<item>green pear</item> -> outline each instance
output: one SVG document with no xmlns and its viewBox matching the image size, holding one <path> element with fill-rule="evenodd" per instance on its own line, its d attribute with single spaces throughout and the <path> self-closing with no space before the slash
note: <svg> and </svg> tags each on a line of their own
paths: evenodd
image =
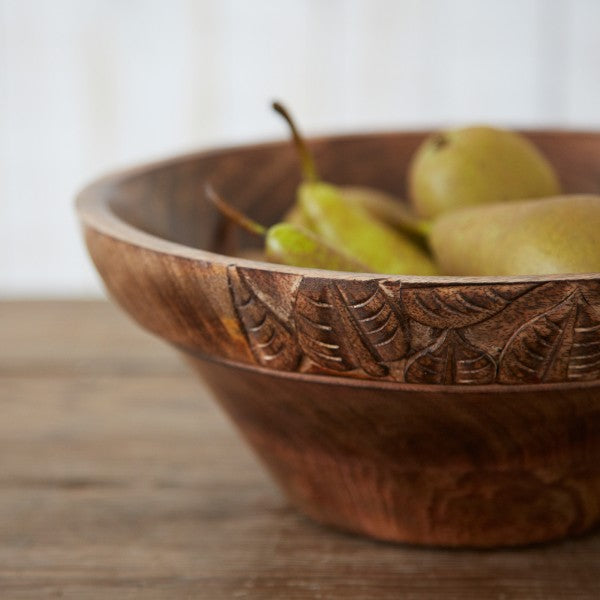
<svg viewBox="0 0 600 600">
<path fill-rule="evenodd" d="M 316 233 L 318 237 L 341 253 L 353 257 L 373 272 L 386 273 L 431 275 L 438 272 L 423 247 L 372 215 L 366 207 L 388 214 L 394 213 L 396 220 L 405 223 L 410 222 L 417 232 L 416 218 L 409 211 L 389 208 L 390 196 L 383 197 L 365 189 L 347 189 L 321 182 L 318 175 L 314 159 L 288 111 L 279 102 L 274 102 L 273 107 L 288 123 L 300 159 L 304 181 L 298 189 L 296 206 L 287 211 L 285 218 L 288 222 L 301 225 Z"/>
<path fill-rule="evenodd" d="M 430 221 L 419 218 L 409 204 L 386 192 L 374 188 L 363 186 L 340 186 L 340 192 L 346 201 L 362 206 L 370 215 L 415 238 L 419 241 L 424 240 L 429 232 Z"/>
<path fill-rule="evenodd" d="M 347 202 L 336 186 L 318 182 L 304 182 L 298 189 L 298 201 L 311 228 L 329 245 L 363 263 L 371 270 L 379 273 L 433 275 L 437 274 L 437 269 L 425 252 L 410 240 L 384 223 L 372 218 L 364 208 Z"/>
<path fill-rule="evenodd" d="M 413 210 L 407 203 L 388 193 L 374 188 L 363 186 L 339 186 L 338 190 L 346 202 L 363 208 L 373 217 L 397 229 L 410 237 L 419 245 L 424 246 L 429 232 L 430 222 L 417 217 Z M 309 228 L 311 227 L 298 203 L 294 203 L 290 209 L 284 214 L 283 221 Z"/>
<path fill-rule="evenodd" d="M 280 223 L 268 228 L 265 237 L 265 250 L 267 261 L 294 266 L 342 271 L 363 272 L 369 272 L 370 268 L 358 260 L 341 252 L 325 242 L 310 231 L 300 226 L 290 223 Z"/>
<path fill-rule="evenodd" d="M 430 245 L 442 273 L 449 275 L 478 276 L 490 276 L 531 275 L 600 272 L 600 195 L 564 195 L 542 199 L 532 199 L 466 208 L 441 215 L 433 224 L 430 239 Z"/>
<path fill-rule="evenodd" d="M 370 272 L 369 267 L 360 261 L 338 250 L 301 225 L 293 223 L 278 223 L 268 228 L 250 218 L 239 211 L 221 197 L 210 183 L 206 183 L 205 188 L 205 194 L 209 201 L 230 221 L 254 235 L 264 237 L 264 254 L 260 254 L 258 259 L 293 266 L 341 271 L 362 272 Z M 257 258 L 254 250 L 249 254 L 250 258 Z"/>
<path fill-rule="evenodd" d="M 557 176 L 549 162 L 531 142 L 518 133 L 490 127 L 479 126 L 450 130 L 434 134 L 423 142 L 414 156 L 409 167 L 409 180 L 410 198 L 417 213 L 423 217 L 434 217 L 447 211 L 467 206 L 520 199 L 544 197 L 560 194 L 560 186 Z"/>
</svg>

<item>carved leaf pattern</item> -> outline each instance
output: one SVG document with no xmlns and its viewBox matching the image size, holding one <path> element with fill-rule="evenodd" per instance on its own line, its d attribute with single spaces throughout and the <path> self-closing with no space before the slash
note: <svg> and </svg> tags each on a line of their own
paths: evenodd
<svg viewBox="0 0 600 600">
<path fill-rule="evenodd" d="M 391 362 L 402 359 L 408 351 L 408 329 L 406 320 L 401 314 L 396 304 L 392 302 L 380 285 L 376 281 L 367 287 L 364 282 L 345 282 L 337 286 L 343 296 L 347 306 L 365 342 L 369 344 L 380 360 L 384 362 Z"/>
<path fill-rule="evenodd" d="M 300 353 L 292 331 L 284 323 L 259 297 L 253 288 L 253 282 L 246 273 L 230 265 L 228 269 L 228 281 L 234 307 L 247 338 L 250 347 L 258 363 L 264 366 L 284 370 L 292 370 L 296 368 L 300 358 Z"/>
<path fill-rule="evenodd" d="M 600 380 L 600 311 L 598 289 L 590 285 L 542 286 L 527 283 L 492 286 L 471 285 L 404 288 L 400 282 L 385 280 L 335 281 L 290 275 L 276 290 L 272 280 L 260 272 L 230 266 L 227 271 L 231 298 L 242 330 L 258 364 L 280 370 L 297 370 L 303 356 L 315 367 L 331 372 L 362 371 L 367 377 L 378 378 L 389 376 L 403 380 L 398 370 L 404 368 L 404 380 L 410 383 L 483 385 L 497 381 L 506 384 Z M 545 311 L 530 318 L 509 335 L 508 329 L 502 342 L 504 346 L 496 365 L 497 354 L 490 349 L 496 316 L 517 299 L 517 304 L 509 309 L 503 327 L 544 307 Z M 485 327 L 484 350 L 468 340 L 481 337 L 480 322 Z M 403 364 L 398 362 L 407 357 L 412 342 L 420 349 Z M 476 325 L 474 338 L 467 327 Z M 277 299 L 287 293 L 284 303 Z"/>
<path fill-rule="evenodd" d="M 586 302 L 578 304 L 578 310 L 567 375 L 567 380 L 592 380 L 600 378 L 600 311 Z"/>
<path fill-rule="evenodd" d="M 503 383 L 531 383 L 597 379 L 600 375 L 600 310 L 590 304 L 580 290 L 576 289 L 560 302 L 543 313 L 529 320 L 516 331 L 506 345 L 500 357 L 499 380 Z"/>
<path fill-rule="evenodd" d="M 410 358 L 407 362 L 405 369 L 405 378 L 407 382 L 414 383 L 441 384 L 466 384 L 477 385 L 493 383 L 496 372 L 496 363 L 487 353 L 469 343 L 459 332 L 452 330 L 445 330 L 435 342 Z"/>
<path fill-rule="evenodd" d="M 494 286 L 465 285 L 459 286 L 403 288 L 402 293 L 402 299 L 403 305 L 409 316 L 420 323 L 439 329 L 458 328 L 466 327 L 485 320 L 495 315 L 501 311 L 517 298 L 536 286 L 532 284 L 511 284 Z"/>
<path fill-rule="evenodd" d="M 343 332 L 336 327 L 335 310 L 329 294 L 329 289 L 325 286 L 316 289 L 308 288 L 305 281 L 299 287 L 295 308 L 295 321 L 298 341 L 303 351 L 313 362 L 326 368 L 337 371 L 348 371 L 354 367 L 352 354 L 346 350 L 343 340 Z"/>
<path fill-rule="evenodd" d="M 304 353 L 316 364 L 326 369 L 338 371 L 346 371 L 361 368 L 368 374 L 374 377 L 382 377 L 388 374 L 388 367 L 382 363 L 397 354 L 399 350 L 393 350 L 392 342 L 396 339 L 397 331 L 401 329 L 399 320 L 377 283 L 367 286 L 367 298 L 356 298 L 349 287 L 345 289 L 346 297 L 335 281 L 323 285 L 307 278 L 299 287 L 295 308 L 296 328 L 298 341 Z M 400 344 L 400 351 L 404 352 L 406 342 L 403 332 L 398 337 Z"/>
</svg>

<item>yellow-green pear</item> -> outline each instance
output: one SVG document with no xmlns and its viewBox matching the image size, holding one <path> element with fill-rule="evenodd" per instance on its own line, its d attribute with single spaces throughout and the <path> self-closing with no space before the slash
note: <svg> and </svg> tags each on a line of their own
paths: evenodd
<svg viewBox="0 0 600 600">
<path fill-rule="evenodd" d="M 403 232 L 420 239 L 424 239 L 429 234 L 429 221 L 419 218 L 409 204 L 387 192 L 366 186 L 340 186 L 340 192 L 346 201 L 352 203 L 360 205 L 372 216 Z"/>
<path fill-rule="evenodd" d="M 392 200 L 382 194 L 378 195 L 362 188 L 358 190 L 351 188 L 345 193 L 343 188 L 320 181 L 313 157 L 287 109 L 277 101 L 272 106 L 287 122 L 299 155 L 304 180 L 298 189 L 296 205 L 290 208 L 284 218 L 288 223 L 299 224 L 313 232 L 324 242 L 342 254 L 353 258 L 366 266 L 369 271 L 382 273 L 432 275 L 437 274 L 437 270 L 424 248 L 413 240 L 371 214 L 367 206 L 381 214 L 394 212 L 388 205 Z M 395 218 L 405 223 L 418 220 L 405 210 L 400 217 L 395 211 Z M 417 231 L 417 224 L 412 228 Z"/>
<path fill-rule="evenodd" d="M 441 215 L 433 224 L 430 237 L 430 244 L 441 272 L 448 275 L 477 276 L 490 276 L 531 275 L 600 272 L 600 195 L 564 195 L 541 199 L 531 199 L 466 208 Z"/>
<path fill-rule="evenodd" d="M 372 218 L 363 207 L 346 202 L 337 187 L 324 183 L 306 182 L 300 185 L 298 192 L 298 201 L 312 230 L 329 245 L 365 264 L 371 271 L 380 273 L 432 275 L 437 274 L 437 269 L 426 253 L 409 239 L 379 220 Z"/>
<path fill-rule="evenodd" d="M 373 217 L 408 235 L 420 245 L 424 247 L 430 226 L 430 221 L 418 218 L 410 205 L 389 193 L 373 188 L 365 186 L 338 186 L 339 192 L 346 202 L 363 208 Z M 286 212 L 283 218 L 284 222 L 296 224 L 311 229 L 310 223 L 306 218 L 299 203 L 294 203 L 290 209 Z"/>
<path fill-rule="evenodd" d="M 265 252 L 267 260 L 285 265 L 341 271 L 362 272 L 370 272 L 369 267 L 351 256 L 339 251 L 310 231 L 300 226 L 290 223 L 280 223 L 269 227 L 265 234 Z"/>
<path fill-rule="evenodd" d="M 350 255 L 334 248 L 311 231 L 300 225 L 293 223 L 278 223 L 268 228 L 250 218 L 225 201 L 210 184 L 205 184 L 205 191 L 207 199 L 229 220 L 247 231 L 264 239 L 264 252 L 258 256 L 252 255 L 250 257 L 291 266 L 341 271 L 366 272 L 372 271 L 368 266 Z"/>
<path fill-rule="evenodd" d="M 560 194 L 560 185 L 553 167 L 537 148 L 525 137 L 515 132 L 484 126 L 455 129 L 436 133 L 425 140 L 414 155 L 409 168 L 410 199 L 417 213 L 423 217 L 434 217 L 447 211 L 467 206 L 519 199 L 544 197 Z"/>
</svg>

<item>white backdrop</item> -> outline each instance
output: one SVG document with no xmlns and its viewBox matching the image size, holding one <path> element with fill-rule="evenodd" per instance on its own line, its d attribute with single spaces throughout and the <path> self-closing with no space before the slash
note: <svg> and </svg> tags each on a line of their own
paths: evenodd
<svg viewBox="0 0 600 600">
<path fill-rule="evenodd" d="M 282 124 L 267 108 L 274 96 L 288 103 L 308 133 L 480 122 L 527 126 L 550 125 L 600 128 L 600 0 L 0 0 L 0 297 L 97 295 L 102 292 L 82 245 L 73 212 L 73 194 L 84 182 L 108 170 L 161 156 L 213 145 L 287 136 Z"/>
</svg>

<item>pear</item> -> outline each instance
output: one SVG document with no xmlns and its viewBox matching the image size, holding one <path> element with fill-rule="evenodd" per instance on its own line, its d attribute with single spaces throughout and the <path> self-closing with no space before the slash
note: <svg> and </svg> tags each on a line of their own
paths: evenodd
<svg viewBox="0 0 600 600">
<path fill-rule="evenodd" d="M 379 213 L 394 214 L 396 219 L 405 223 L 418 221 L 409 211 L 390 208 L 389 203 L 394 202 L 389 196 L 377 195 L 367 188 L 350 189 L 345 193 L 344 188 L 321 182 L 318 176 L 314 159 L 288 111 L 276 101 L 272 106 L 288 123 L 300 158 L 304 180 L 298 189 L 296 205 L 286 212 L 286 221 L 304 226 L 342 254 L 349 256 L 362 263 L 371 271 L 382 273 L 436 275 L 437 270 L 424 249 L 405 235 L 375 217 L 365 208 L 367 204 L 379 206 Z M 417 232 L 417 226 L 413 224 L 413 229 Z"/>
<path fill-rule="evenodd" d="M 329 245 L 365 264 L 371 271 L 379 273 L 434 275 L 438 273 L 437 268 L 424 251 L 411 241 L 384 223 L 372 218 L 363 207 L 347 203 L 337 187 L 324 183 L 304 182 L 298 189 L 298 201 L 312 230 Z"/>
<path fill-rule="evenodd" d="M 347 202 L 365 208 L 370 215 L 391 225 L 406 233 L 422 238 L 427 236 L 429 223 L 419 218 L 408 204 L 385 192 L 365 186 L 340 186 L 339 191 Z M 314 158 L 288 110 L 279 102 L 273 102 L 272 106 L 274 110 L 282 116 L 288 125 L 301 163 L 303 181 L 316 183 L 320 181 Z M 298 224 L 307 225 L 297 204 L 295 204 L 284 214 L 284 221 Z"/>
<path fill-rule="evenodd" d="M 360 205 L 372 216 L 410 236 L 420 243 L 427 237 L 430 225 L 429 221 L 419 218 L 409 204 L 386 192 L 374 188 L 363 186 L 342 186 L 339 191 L 347 202 Z"/>
<path fill-rule="evenodd" d="M 339 192 L 347 203 L 364 208 L 371 216 L 389 225 L 410 237 L 413 241 L 421 246 L 426 248 L 426 240 L 429 233 L 430 221 L 418 218 L 412 209 L 407 203 L 388 193 L 377 189 L 365 186 L 338 186 Z M 307 228 L 311 227 L 298 203 L 294 204 L 286 213 L 283 218 L 284 222 L 296 224 Z"/>
<path fill-rule="evenodd" d="M 449 210 L 473 205 L 529 198 L 545 197 L 560 194 L 560 186 L 557 176 L 549 162 L 531 142 L 518 133 L 490 127 L 479 126 L 450 130 L 434 134 L 426 139 L 418 149 L 409 166 L 409 185 L 411 201 L 417 213 L 423 217 L 434 217 Z"/>
<path fill-rule="evenodd" d="M 600 195 L 564 195 L 542 199 L 531 199 L 466 208 L 442 215 L 433 223 L 430 239 L 430 245 L 442 273 L 449 275 L 480 276 L 497 276 L 600 272 Z"/>
<path fill-rule="evenodd" d="M 220 213 L 232 222 L 251 233 L 264 238 L 264 253 L 256 254 L 254 250 L 247 256 L 251 259 L 266 260 L 272 262 L 293 266 L 341 271 L 362 272 L 370 272 L 369 266 L 329 245 L 303 226 L 293 223 L 278 223 L 268 228 L 246 216 L 224 200 L 210 184 L 205 184 L 205 195 Z M 246 257 L 246 250 L 241 257 Z"/>
<path fill-rule="evenodd" d="M 305 228 L 291 223 L 280 223 L 270 227 L 265 233 L 265 253 L 268 261 L 293 266 L 341 271 L 362 272 L 370 272 L 368 266 L 352 257 L 345 254 L 336 249 Z"/>
</svg>

